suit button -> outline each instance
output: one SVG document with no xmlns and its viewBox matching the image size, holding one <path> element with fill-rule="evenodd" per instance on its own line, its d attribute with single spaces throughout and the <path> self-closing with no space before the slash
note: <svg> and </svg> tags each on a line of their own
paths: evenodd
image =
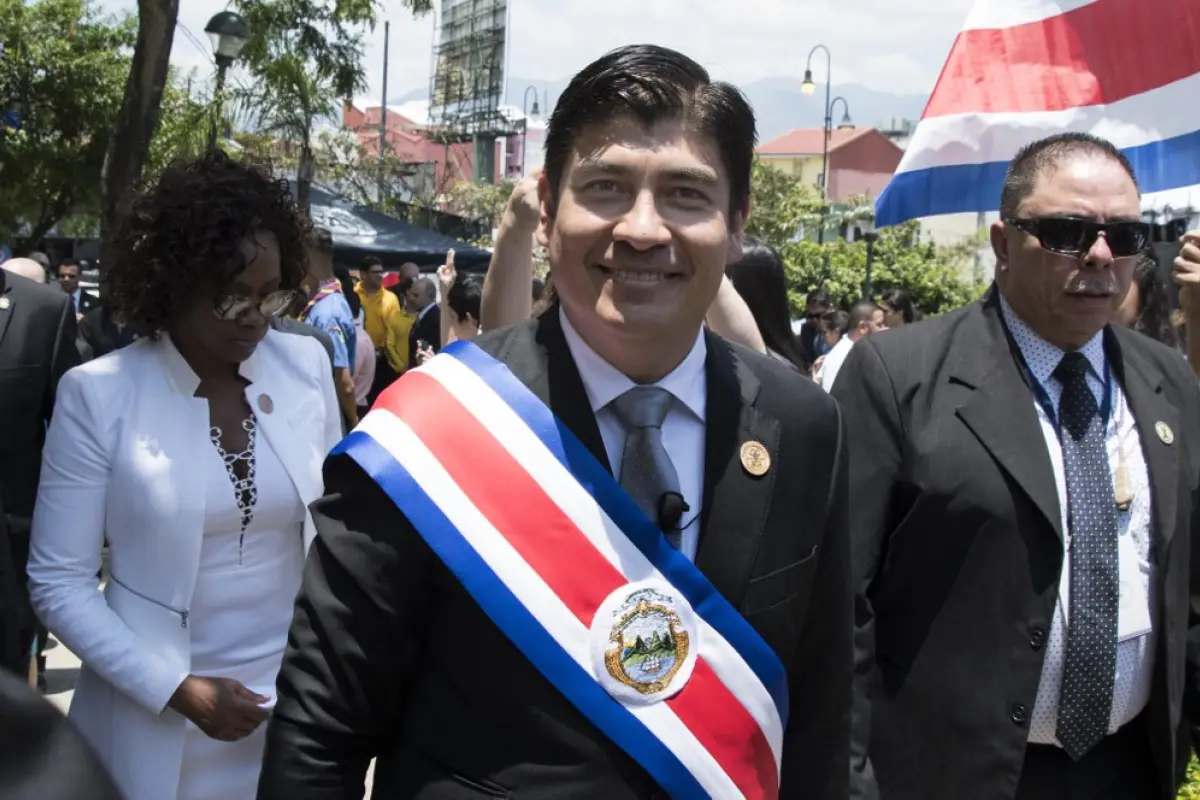
<svg viewBox="0 0 1200 800">
<path fill-rule="evenodd" d="M 1013 722 L 1019 725 L 1023 725 L 1028 719 L 1028 711 L 1025 705 L 1018 703 L 1014 703 L 1011 708 L 1011 718 Z"/>
<path fill-rule="evenodd" d="M 1041 649 L 1045 642 L 1045 638 L 1046 634 L 1044 628 L 1040 627 L 1034 627 L 1031 632 L 1029 640 L 1029 643 L 1032 649 L 1036 651 Z"/>
</svg>

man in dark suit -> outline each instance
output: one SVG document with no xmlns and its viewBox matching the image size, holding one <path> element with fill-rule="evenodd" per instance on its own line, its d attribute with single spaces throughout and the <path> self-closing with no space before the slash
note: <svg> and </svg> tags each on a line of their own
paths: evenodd
<svg viewBox="0 0 1200 800">
<path fill-rule="evenodd" d="M 120 800 L 120 795 L 103 766 L 66 717 L 55 707 L 29 688 L 19 679 L 0 670 L 0 797 L 10 800 Z"/>
<path fill-rule="evenodd" d="M 57 274 L 60 287 L 64 293 L 70 296 L 75 313 L 78 317 L 99 306 L 100 302 L 97 298 L 82 289 L 79 284 L 81 272 L 81 268 L 79 262 L 72 258 L 65 258 L 59 264 Z"/>
<path fill-rule="evenodd" d="M 833 390 L 851 432 L 851 521 L 857 572 L 855 725 L 853 743 L 854 796 L 904 800 L 1038 800 L 1053 798 L 1173 798 L 1189 757 L 1190 718 L 1197 712 L 1200 627 L 1194 585 L 1200 480 L 1200 390 L 1179 353 L 1109 320 L 1127 292 L 1145 238 L 1136 179 L 1126 158 L 1108 142 L 1085 134 L 1064 134 L 1034 143 L 1019 153 L 1009 167 L 991 240 L 997 260 L 996 283 L 983 300 L 937 319 L 868 338 L 854 347 Z"/>
<path fill-rule="evenodd" d="M 534 320 L 476 338 L 476 346 L 502 363 L 582 442 L 607 483 L 638 505 L 649 543 L 698 580 L 710 582 L 733 618 L 777 663 L 787 696 L 777 753 L 745 768 L 772 785 L 750 794 L 783 797 L 840 800 L 846 797 L 851 663 L 851 596 L 843 431 L 835 402 L 789 367 L 703 331 L 703 318 L 721 283 L 727 261 L 741 251 L 755 136 L 753 113 L 736 88 L 711 81 L 702 67 L 678 53 L 651 45 L 618 49 L 584 69 L 562 94 L 547 139 L 547 169 L 539 184 L 542 243 L 549 247 L 560 304 Z M 265 800 L 359 800 L 368 761 L 377 757 L 373 790 L 376 797 L 648 800 L 666 796 L 656 761 L 596 721 L 597 715 L 626 713 L 606 675 L 585 678 L 585 691 L 601 690 L 594 706 L 577 706 L 547 663 L 512 640 L 438 555 L 423 533 L 353 458 L 336 454 L 326 463 L 326 497 L 312 506 L 320 533 L 310 552 L 269 727 L 259 797 Z M 706 704 L 689 725 L 719 729 L 725 745 L 743 754 L 754 751 L 756 737 L 730 734 L 740 716 L 719 716 Z M 636 405 L 650 399 L 658 406 L 658 421 L 631 422 Z M 657 688 L 645 685 L 646 711 L 663 710 Z M 428 379 L 423 371 L 399 379 L 392 393 Z M 388 413 L 386 393 L 361 427 Z M 754 681 L 725 683 L 732 693 L 750 688 Z M 727 774 L 714 761 L 705 781 Z M 478 444 L 465 435 L 457 445 L 469 451 Z M 442 405 L 415 412 L 437 416 Z M 689 770 L 699 762 L 679 756 Z M 549 533 L 539 546 L 555 547 Z"/>
<path fill-rule="evenodd" d="M 18 630 L 20 653 L 16 667 L 23 677 L 36 628 L 28 605 L 24 574 L 28 556 L 30 523 L 36 498 L 45 432 L 52 412 L 58 381 L 65 371 L 81 362 L 76 345 L 76 321 L 69 295 L 49 287 L 0 270 L 0 506 L 7 514 L 9 544 L 16 587 L 10 590 L 16 598 L 16 607 L 6 607 L 0 611 Z"/>
<path fill-rule="evenodd" d="M 418 317 L 411 329 L 409 337 L 409 365 L 420 363 L 416 359 L 416 353 L 421 347 L 419 343 L 423 342 L 436 353 L 441 349 L 441 310 L 437 301 L 437 290 L 433 279 L 426 277 L 419 277 L 412 282 L 406 293 L 406 307 Z"/>
</svg>

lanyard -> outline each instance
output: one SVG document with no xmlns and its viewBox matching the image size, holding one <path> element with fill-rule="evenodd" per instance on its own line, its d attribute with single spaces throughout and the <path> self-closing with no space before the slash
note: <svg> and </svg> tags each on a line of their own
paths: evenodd
<svg viewBox="0 0 1200 800">
<path fill-rule="evenodd" d="M 325 282 L 318 290 L 309 301 L 297 319 L 301 321 L 305 321 L 314 306 L 322 299 L 336 293 L 341 293 L 341 285 L 337 278 L 332 278 Z"/>
</svg>

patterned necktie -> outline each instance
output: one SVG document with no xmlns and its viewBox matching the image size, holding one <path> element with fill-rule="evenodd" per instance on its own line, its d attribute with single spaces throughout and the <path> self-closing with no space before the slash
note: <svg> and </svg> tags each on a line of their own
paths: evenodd
<svg viewBox="0 0 1200 800">
<path fill-rule="evenodd" d="M 659 500 L 665 492 L 680 492 L 677 473 L 663 444 L 661 427 L 672 402 L 672 394 L 658 387 L 645 386 L 632 388 L 612 401 L 611 406 L 627 430 L 620 470 L 620 484 L 652 521 L 659 522 Z M 678 549 L 681 541 L 681 530 L 665 532 L 669 542 Z"/>
<path fill-rule="evenodd" d="M 1082 353 L 1065 354 L 1054 374 L 1064 386 L 1059 409 L 1060 433 L 1067 487 L 1070 546 L 1070 585 L 1066 657 L 1060 694 L 1056 734 L 1066 753 L 1077 761 L 1108 734 L 1115 679 L 1119 595 L 1117 515 L 1104 428 L 1094 395 L 1086 382 L 1088 363 Z"/>
</svg>

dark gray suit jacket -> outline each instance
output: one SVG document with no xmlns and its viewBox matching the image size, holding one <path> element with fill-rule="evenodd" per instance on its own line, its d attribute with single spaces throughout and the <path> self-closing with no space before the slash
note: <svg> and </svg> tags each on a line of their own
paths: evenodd
<svg viewBox="0 0 1200 800">
<path fill-rule="evenodd" d="M 854 345 L 832 391 L 844 411 L 851 441 L 851 524 L 857 573 L 855 722 L 853 744 L 854 797 L 882 797 L 887 800 L 1012 800 L 1019 780 L 1061 573 L 1063 544 L 1056 484 L 1029 388 L 1020 373 L 992 290 L 985 300 L 931 320 L 869 337 Z M 1133 330 L 1113 325 L 1105 333 L 1106 354 L 1137 422 L 1152 489 L 1157 638 L 1152 696 L 1144 714 L 1160 775 L 1162 800 L 1172 798 L 1189 756 L 1189 719 L 1197 719 L 1200 651 L 1200 597 L 1194 592 L 1200 527 L 1200 394 L 1196 378 L 1177 352 Z M 1161 421 L 1174 433 L 1168 443 L 1155 430 Z"/>
<path fill-rule="evenodd" d="M 477 798 L 637 800 L 664 797 L 649 775 L 566 700 L 484 613 L 385 494 L 347 457 L 338 455 L 325 464 L 327 496 L 311 507 L 320 533 L 311 548 L 277 690 L 259 792 L 260 800 L 359 800 L 368 760 L 376 755 L 375 798 Z M 816 800 L 845 800 L 851 666 L 851 590 L 846 514 L 844 438 L 836 406 L 821 390 L 788 367 L 709 334 L 707 341 L 707 405 L 704 495 L 697 566 L 775 650 L 789 675 L 790 717 L 784 743 L 782 797 Z M 601 461 L 608 463 L 597 424 L 555 311 L 541 318 L 482 336 L 474 342 L 507 365 Z M 751 477 L 741 465 L 739 446 L 750 439 L 766 445 L 773 465 L 763 478 Z"/>
</svg>

